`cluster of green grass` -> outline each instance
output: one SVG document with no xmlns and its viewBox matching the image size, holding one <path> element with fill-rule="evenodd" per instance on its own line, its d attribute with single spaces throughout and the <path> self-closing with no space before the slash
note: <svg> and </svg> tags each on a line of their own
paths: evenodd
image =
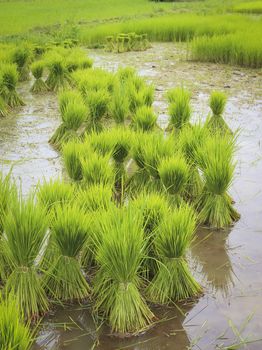
<svg viewBox="0 0 262 350">
<path fill-rule="evenodd" d="M 233 9 L 234 12 L 244 13 L 255 14 L 261 14 L 262 12 L 262 2 L 260 1 L 247 1 L 234 6 Z"/>
<path fill-rule="evenodd" d="M 120 34 L 116 36 L 118 37 L 108 36 L 106 38 L 106 50 L 111 52 L 115 52 L 119 53 L 131 51 L 143 51 L 149 48 L 150 48 L 150 44 L 147 38 L 147 34 L 138 35 L 135 33 L 129 33 L 127 34 Z"/>
</svg>

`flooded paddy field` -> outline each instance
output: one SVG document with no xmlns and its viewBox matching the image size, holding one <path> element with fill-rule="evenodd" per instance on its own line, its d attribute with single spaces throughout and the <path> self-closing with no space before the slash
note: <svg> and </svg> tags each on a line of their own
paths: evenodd
<svg viewBox="0 0 262 350">
<path fill-rule="evenodd" d="M 261 71 L 205 63 L 185 62 L 186 52 L 184 47 L 167 44 L 154 44 L 152 48 L 144 52 L 132 52 L 120 54 L 107 53 L 99 50 L 89 51 L 95 66 L 114 71 L 118 66 L 132 66 L 150 82 L 154 83 L 156 90 L 154 107 L 159 116 L 159 124 L 165 127 L 167 119 L 167 107 L 165 92 L 172 87 L 183 84 L 192 91 L 192 101 L 195 119 L 206 118 L 208 112 L 208 99 L 212 90 L 225 90 L 229 97 L 225 113 L 225 119 L 233 131 L 239 129 L 236 176 L 231 191 L 236 201 L 236 208 L 241 214 L 241 218 L 231 229 L 224 231 L 198 230 L 197 238 L 190 252 L 190 259 L 194 273 L 204 288 L 204 294 L 196 301 L 183 305 L 153 310 L 158 317 L 154 327 L 144 335 L 127 339 L 120 339 L 108 336 L 110 330 L 105 326 L 98 329 L 87 307 L 69 307 L 65 309 L 60 308 L 43 320 L 35 345 L 33 350 L 48 349 L 58 349 L 81 350 L 94 348 L 105 349 L 176 349 L 229 349 L 232 344 L 237 348 L 262 349 L 262 256 L 261 252 L 262 242 L 262 147 L 261 143 L 262 135 L 262 78 Z M 13 165 L 13 174 L 16 179 L 20 179 L 24 193 L 44 178 L 48 179 L 62 175 L 63 171 L 59 156 L 47 142 L 59 123 L 57 98 L 52 94 L 34 98 L 29 92 L 29 84 L 20 85 L 20 93 L 27 105 L 16 110 L 12 117 L 0 121 L 0 158 L 5 174 Z"/>
</svg>

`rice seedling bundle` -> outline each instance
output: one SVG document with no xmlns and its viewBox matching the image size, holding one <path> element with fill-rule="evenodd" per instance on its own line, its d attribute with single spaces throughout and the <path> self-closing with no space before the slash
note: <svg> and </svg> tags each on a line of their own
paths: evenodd
<svg viewBox="0 0 262 350">
<path fill-rule="evenodd" d="M 199 172 L 196 157 L 197 152 L 200 147 L 202 147 L 208 134 L 207 129 L 199 123 L 187 126 L 182 129 L 179 135 L 179 148 L 184 156 L 186 160 L 189 167 L 189 178 L 186 187 L 185 191 L 188 199 L 193 200 L 197 198 L 201 194 L 203 187 L 203 182 Z"/>
<path fill-rule="evenodd" d="M 87 118 L 88 112 L 87 108 L 84 103 L 81 95 L 79 92 L 72 90 L 65 90 L 60 93 L 59 98 L 59 107 L 61 114 L 62 123 L 57 129 L 49 141 L 56 148 L 60 149 L 63 143 L 79 138 L 79 130 L 83 125 Z"/>
<path fill-rule="evenodd" d="M 154 316 L 148 307 L 140 292 L 143 283 L 139 273 L 140 267 L 143 262 L 146 246 L 146 242 L 143 231 L 143 219 L 139 212 L 130 208 L 112 209 L 108 215 L 103 216 L 100 225 L 102 232 L 102 241 L 98 242 L 96 258 L 99 268 L 94 281 L 94 286 L 95 306 L 109 322 L 112 332 L 123 335 L 136 334 L 140 332 L 150 325 Z"/>
<path fill-rule="evenodd" d="M 58 205 L 62 206 L 67 203 L 71 202 L 74 198 L 75 194 L 74 195 L 75 189 L 73 185 L 72 187 L 72 184 L 64 182 L 58 179 L 54 180 L 51 179 L 48 183 L 46 180 L 43 184 L 39 185 L 37 195 L 39 202 L 45 207 L 48 212 L 52 211 L 52 209 Z"/>
<path fill-rule="evenodd" d="M 30 72 L 29 65 L 31 58 L 31 51 L 28 47 L 24 46 L 20 46 L 20 47 L 15 48 L 12 54 L 12 62 L 16 64 L 17 66 L 19 77 L 19 81 L 25 81 L 29 80 L 29 74 Z"/>
<path fill-rule="evenodd" d="M 14 295 L 10 293 L 9 295 L 3 296 L 0 293 L 0 350 L 29 350 L 33 342 L 33 332 L 30 328 L 29 323 L 24 323 L 24 319 L 21 315 L 21 310 L 19 310 L 17 301 Z"/>
<path fill-rule="evenodd" d="M 2 74 L 0 69 L 0 118 L 2 117 L 4 118 L 8 116 L 9 114 L 9 107 L 4 99 L 6 88 L 3 81 L 1 74 Z"/>
<path fill-rule="evenodd" d="M 226 135 L 222 136 L 218 134 L 209 137 L 206 141 L 203 147 L 198 149 L 198 159 L 199 165 L 203 173 L 204 183 L 203 191 L 198 202 L 199 218 L 200 222 L 217 229 L 226 227 L 230 225 L 234 222 L 239 219 L 239 215 L 232 205 L 232 200 L 228 193 L 229 188 L 233 180 L 235 165 L 233 158 L 236 139 Z"/>
<path fill-rule="evenodd" d="M 113 203 L 112 200 L 113 194 L 112 187 L 107 185 L 101 184 L 96 184 L 86 187 L 88 188 L 80 189 L 78 192 L 76 198 L 77 204 L 78 202 L 79 207 L 83 208 L 86 212 L 105 211 L 108 210 Z"/>
<path fill-rule="evenodd" d="M 48 91 L 48 87 L 44 81 L 43 79 L 44 63 L 43 61 L 35 61 L 31 66 L 31 70 L 33 75 L 35 79 L 33 86 L 31 88 L 31 92 L 36 93 L 43 93 Z"/>
<path fill-rule="evenodd" d="M 83 157 L 81 161 L 83 181 L 87 185 L 101 184 L 106 185 L 113 186 L 114 181 L 115 177 L 115 172 L 113 167 L 110 161 L 110 156 L 103 156 L 98 154 L 94 152 L 90 152 L 86 157 Z"/>
<path fill-rule="evenodd" d="M 10 108 L 14 107 L 21 106 L 25 105 L 17 93 L 16 88 L 18 80 L 18 73 L 15 65 L 13 64 L 3 64 L 1 67 L 1 76 L 2 80 L 1 87 L 1 96 L 7 104 Z"/>
<path fill-rule="evenodd" d="M 161 304 L 165 304 L 178 301 L 197 296 L 202 289 L 192 275 L 186 261 L 186 252 L 193 239 L 196 223 L 196 216 L 194 211 L 189 205 L 183 205 L 175 209 L 171 213 L 167 213 L 165 217 L 160 224 L 159 228 L 155 236 L 154 243 L 155 250 L 158 260 L 158 269 L 153 279 L 148 288 L 148 296 L 151 301 Z"/>
<path fill-rule="evenodd" d="M 80 254 L 88 237 L 89 231 L 89 218 L 81 208 L 75 204 L 67 204 L 62 207 L 60 206 L 56 208 L 56 216 L 52 223 L 51 229 L 52 233 L 52 243 L 55 247 L 55 251 L 56 255 L 54 259 L 51 263 L 45 277 L 45 288 L 50 296 L 51 295 L 53 299 L 61 301 L 76 301 L 80 302 L 89 296 L 90 292 L 90 288 L 81 269 L 79 260 Z"/>
<path fill-rule="evenodd" d="M 89 91 L 88 93 L 85 97 L 85 101 L 87 105 L 89 110 L 88 123 L 87 129 L 90 131 L 94 131 L 98 132 L 102 130 L 102 125 L 101 121 L 108 111 L 110 98 L 108 92 L 105 90 L 99 90 L 97 91 Z"/>
<path fill-rule="evenodd" d="M 219 132 L 223 134 L 226 133 L 232 133 L 232 132 L 225 121 L 224 120 L 222 115 L 225 109 L 225 107 L 227 99 L 226 95 L 222 92 L 217 91 L 213 91 L 210 97 L 209 105 L 212 111 L 213 115 L 209 118 L 207 122 L 207 126 L 213 134 L 213 132 Z"/>
<path fill-rule="evenodd" d="M 115 84 L 111 100 L 109 106 L 109 113 L 111 117 L 115 120 L 116 124 L 124 124 L 129 115 L 129 100 L 125 90 L 124 91 L 123 86 L 121 86 L 119 82 Z"/>
<path fill-rule="evenodd" d="M 170 114 L 169 128 L 175 130 L 180 130 L 189 123 L 191 116 L 190 93 L 186 90 L 183 88 L 178 87 L 168 92 L 168 99 L 170 103 L 169 106 L 169 116 Z"/>
<path fill-rule="evenodd" d="M 152 104 L 154 100 L 154 86 L 152 85 L 146 85 L 144 80 L 140 77 L 135 76 L 135 77 L 129 80 L 127 80 L 127 84 L 126 88 L 129 96 L 130 104 L 130 112 L 135 113 L 137 109 L 138 108 L 145 105 L 149 107 L 153 105 Z"/>
<path fill-rule="evenodd" d="M 189 177 L 189 172 L 190 170 L 188 165 L 184 158 L 180 155 L 176 155 L 171 157 L 163 159 L 160 164 L 158 168 L 159 175 L 162 182 L 166 191 L 172 196 L 172 203 L 175 205 L 180 205 L 183 200 L 184 193 Z"/>
<path fill-rule="evenodd" d="M 49 74 L 47 79 L 46 82 L 47 85 L 50 90 L 56 92 L 60 90 L 68 87 L 72 80 L 69 72 L 67 68 L 66 67 L 63 56 L 62 56 L 58 53 L 53 53 L 51 52 L 47 57 L 47 66 L 49 70 Z"/>
<path fill-rule="evenodd" d="M 155 179 L 160 179 L 158 168 L 162 159 L 172 156 L 175 150 L 175 146 L 172 137 L 167 138 L 166 139 L 162 133 L 153 133 L 148 135 L 147 139 L 147 143 L 144 144 L 144 153 L 143 158 L 144 156 L 145 167 L 149 174 Z"/>
<path fill-rule="evenodd" d="M 74 50 L 69 50 L 72 52 L 65 58 L 66 66 L 66 67 L 69 72 L 73 72 L 79 69 L 86 69 L 91 68 L 93 64 L 93 60 L 86 56 L 86 55 L 82 50 L 76 49 L 72 49 Z"/>
<path fill-rule="evenodd" d="M 136 112 L 132 118 L 132 127 L 137 131 L 141 131 L 145 132 L 152 131 L 156 128 L 157 124 L 157 117 L 153 111 L 151 107 L 146 106 L 142 106 L 137 109 Z"/>
<path fill-rule="evenodd" d="M 4 250 L 9 267 L 10 273 L 6 281 L 5 288 L 7 292 L 13 291 L 17 298 L 19 306 L 26 318 L 34 318 L 39 316 L 48 310 L 48 300 L 42 285 L 42 279 L 39 274 L 37 262 L 40 253 L 43 248 L 47 231 L 47 217 L 46 212 L 43 207 L 36 204 L 33 197 L 31 196 L 26 200 L 18 199 L 13 201 L 7 214 L 4 219 L 3 225 L 5 233 L 3 243 Z"/>
<path fill-rule="evenodd" d="M 64 144 L 63 147 L 62 151 L 65 167 L 70 178 L 74 181 L 79 181 L 83 178 L 82 159 L 88 151 L 86 144 L 76 141 L 71 141 Z"/>
</svg>

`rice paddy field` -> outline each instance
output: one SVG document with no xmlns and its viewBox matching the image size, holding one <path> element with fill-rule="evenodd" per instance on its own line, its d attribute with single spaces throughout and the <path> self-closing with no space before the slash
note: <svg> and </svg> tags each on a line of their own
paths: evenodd
<svg viewBox="0 0 262 350">
<path fill-rule="evenodd" d="M 35 0 L 0 0 L 0 350 L 84 350 L 89 349 L 224 350 L 243 349 L 260 350 L 262 346 L 262 178 L 261 122 L 262 114 L 262 34 L 261 1 L 223 0 L 182 1 L 114 0 L 91 1 Z"/>
</svg>

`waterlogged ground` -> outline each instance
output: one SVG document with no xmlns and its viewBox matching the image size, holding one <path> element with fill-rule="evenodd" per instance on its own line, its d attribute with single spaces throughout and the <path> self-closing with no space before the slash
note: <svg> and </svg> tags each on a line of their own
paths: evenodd
<svg viewBox="0 0 262 350">
<path fill-rule="evenodd" d="M 236 201 L 236 206 L 242 215 L 240 220 L 231 230 L 215 232 L 200 229 L 195 243 L 190 253 L 194 273 L 204 287 L 204 294 L 197 302 L 162 310 L 158 309 L 154 310 L 159 319 L 155 327 L 142 336 L 129 339 L 118 339 L 108 336 L 110 330 L 105 326 L 96 331 L 96 326 L 87 307 L 77 307 L 59 310 L 45 319 L 33 350 L 47 349 L 87 350 L 98 344 L 98 350 L 126 349 L 145 350 L 224 349 L 233 344 L 239 344 L 239 348 L 258 350 L 262 349 L 262 178 L 262 77 L 261 72 L 220 65 L 185 62 L 186 52 L 184 47 L 176 47 L 172 44 L 158 44 L 146 52 L 118 54 L 106 53 L 102 51 L 93 51 L 89 54 L 94 58 L 97 66 L 112 70 L 127 65 L 137 68 L 140 73 L 157 86 L 155 108 L 159 116 L 159 123 L 164 126 L 166 119 L 166 104 L 164 96 L 167 89 L 182 84 L 192 90 L 193 98 L 194 118 L 205 118 L 209 111 L 207 106 L 208 96 L 213 89 L 225 90 L 229 96 L 225 117 L 232 130 L 240 129 L 239 148 L 237 153 L 238 163 L 235 180 L 231 192 Z M 57 154 L 46 142 L 59 123 L 56 102 L 54 96 L 34 97 L 28 93 L 29 85 L 22 85 L 21 93 L 28 105 L 18 110 L 16 115 L 10 119 L 0 120 L 0 159 L 5 171 L 14 163 L 14 176 L 21 179 L 26 191 L 44 177 L 48 178 L 61 175 L 62 171 L 60 160 Z"/>
</svg>

